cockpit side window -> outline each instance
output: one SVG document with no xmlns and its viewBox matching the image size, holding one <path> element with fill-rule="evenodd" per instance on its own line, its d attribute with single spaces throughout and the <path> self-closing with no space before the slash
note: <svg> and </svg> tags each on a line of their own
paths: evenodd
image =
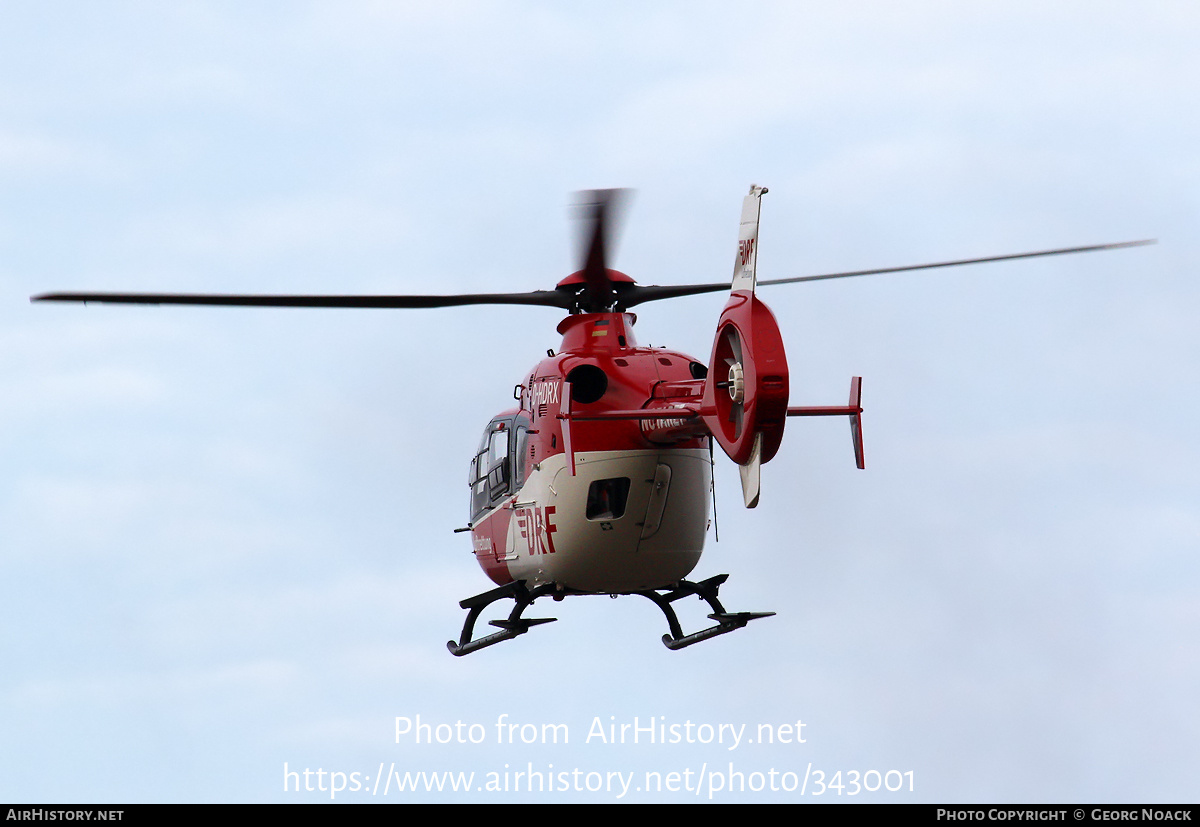
<svg viewBox="0 0 1200 827">
<path fill-rule="evenodd" d="M 507 493 L 511 479 L 511 464 L 509 458 L 509 439 L 510 435 L 507 429 L 497 429 L 490 434 L 487 456 L 488 486 L 490 499 L 494 500 Z"/>
<path fill-rule="evenodd" d="M 511 419 L 493 420 L 484 433 L 476 456 L 471 463 L 469 477 L 471 489 L 471 516 L 473 521 L 485 510 L 510 492 L 512 480 L 512 459 L 510 455 Z"/>
</svg>

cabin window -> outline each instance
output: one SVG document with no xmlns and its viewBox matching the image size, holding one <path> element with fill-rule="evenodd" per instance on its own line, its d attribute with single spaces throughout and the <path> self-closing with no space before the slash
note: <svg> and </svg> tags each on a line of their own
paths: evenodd
<svg viewBox="0 0 1200 827">
<path fill-rule="evenodd" d="M 514 443 L 513 460 L 515 480 L 513 488 L 518 489 L 525 483 L 530 465 L 529 425 L 525 422 L 518 421 L 514 430 Z"/>
<path fill-rule="evenodd" d="M 586 508 L 586 517 L 590 520 L 613 520 L 621 518 L 625 513 L 630 485 L 630 478 L 614 478 L 593 481 L 589 487 Z"/>
</svg>

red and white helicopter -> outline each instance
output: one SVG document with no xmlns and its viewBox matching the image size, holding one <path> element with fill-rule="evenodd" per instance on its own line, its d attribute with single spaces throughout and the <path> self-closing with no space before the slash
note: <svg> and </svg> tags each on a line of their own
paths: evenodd
<svg viewBox="0 0 1200 827">
<path fill-rule="evenodd" d="M 1136 246 L 1152 241 L 1134 241 L 898 267 L 756 281 L 756 263 L 760 205 L 767 188 L 752 186 L 743 203 L 732 283 L 667 286 L 637 285 L 629 275 L 607 268 L 610 216 L 622 190 L 585 192 L 586 243 L 582 268 L 545 292 L 436 296 L 159 294 L 74 292 L 37 295 L 31 301 L 293 307 L 428 308 L 478 304 L 543 305 L 570 312 L 557 326 L 562 346 L 534 367 L 513 391 L 518 405 L 491 418 L 470 465 L 470 525 L 476 561 L 498 587 L 460 602 L 468 612 L 459 640 L 446 644 L 457 657 L 518 636 L 555 618 L 524 618 L 523 613 L 537 598 L 576 595 L 642 595 L 660 606 L 671 630 L 662 641 L 674 650 L 744 627 L 748 622 L 774 613 L 727 612 L 717 597 L 725 574 L 694 582 L 685 579 L 699 562 L 709 524 L 708 505 L 712 493 L 713 441 L 739 466 L 745 506 L 753 509 L 759 501 L 761 465 L 775 457 L 789 416 L 848 416 L 858 468 L 864 467 L 861 427 L 861 377 L 853 377 L 846 406 L 789 407 L 789 374 L 783 342 L 773 313 L 757 296 L 755 287 Z M 678 351 L 637 346 L 631 307 L 651 301 L 729 289 L 707 364 Z M 713 626 L 685 635 L 671 603 L 693 594 L 709 604 Z M 506 619 L 490 621 L 499 631 L 474 639 L 474 625 L 487 606 L 506 598 L 515 604 Z"/>
</svg>

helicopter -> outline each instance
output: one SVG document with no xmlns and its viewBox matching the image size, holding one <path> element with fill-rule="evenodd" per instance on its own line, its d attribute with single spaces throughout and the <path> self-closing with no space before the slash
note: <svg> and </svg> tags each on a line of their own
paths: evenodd
<svg viewBox="0 0 1200 827">
<path fill-rule="evenodd" d="M 85 292 L 57 292 L 31 296 L 32 302 L 54 302 L 332 308 L 434 308 L 480 304 L 548 305 L 568 313 L 556 328 L 563 340 L 514 387 L 514 405 L 491 418 L 469 463 L 469 523 L 455 533 L 470 533 L 473 555 L 495 588 L 459 602 L 467 613 L 459 638 L 446 643 L 451 654 L 461 656 L 510 640 L 557 618 L 523 616 L 537 599 L 587 595 L 640 595 L 657 604 L 670 628 L 661 640 L 674 651 L 742 628 L 775 612 L 729 612 L 718 598 L 727 573 L 696 582 L 686 579 L 700 561 L 710 521 L 715 443 L 739 468 L 744 506 L 755 509 L 761 493 L 761 466 L 777 456 L 788 417 L 847 416 L 856 465 L 865 468 L 862 430 L 861 377 L 852 377 L 847 405 L 790 406 L 788 365 L 782 335 L 773 313 L 757 294 L 757 287 L 1131 247 L 1154 243 L 1144 240 L 759 281 L 756 272 L 761 202 L 768 189 L 752 184 L 742 204 L 732 281 L 681 285 L 642 285 L 608 265 L 612 216 L 627 190 L 586 190 L 579 205 L 583 222 L 581 266 L 551 289 L 514 293 L 436 295 L 270 295 Z M 639 346 L 632 331 L 637 319 L 630 309 L 646 302 L 728 290 L 707 362 L 668 348 Z M 707 604 L 713 625 L 685 634 L 672 603 L 693 595 Z M 514 601 L 507 618 L 489 621 L 497 631 L 476 638 L 475 625 L 488 606 L 506 599 Z"/>
</svg>

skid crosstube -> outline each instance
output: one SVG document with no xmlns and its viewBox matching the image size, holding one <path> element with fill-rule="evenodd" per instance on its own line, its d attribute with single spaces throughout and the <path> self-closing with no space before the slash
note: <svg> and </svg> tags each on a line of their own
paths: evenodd
<svg viewBox="0 0 1200 827">
<path fill-rule="evenodd" d="M 677 650 L 744 627 L 752 620 L 772 616 L 775 612 L 727 612 L 718 599 L 719 588 L 728 578 L 728 574 L 721 574 L 698 583 L 684 580 L 671 588 L 643 590 L 623 593 L 643 596 L 655 603 L 666 617 L 670 630 L 662 639 L 668 649 Z M 447 641 L 447 648 L 454 656 L 462 656 L 516 637 L 537 625 L 554 622 L 557 618 L 521 618 L 522 614 L 537 598 L 552 594 L 557 600 L 569 595 L 588 594 L 570 590 L 560 590 L 553 584 L 545 584 L 530 591 L 523 581 L 516 581 L 461 601 L 460 606 L 468 611 L 459 641 Z M 707 616 L 717 624 L 685 636 L 672 604 L 676 600 L 695 595 L 706 602 L 713 611 Z M 501 630 L 472 641 L 475 624 L 482 612 L 494 602 L 510 598 L 514 600 L 514 606 L 506 620 L 494 620 L 489 623 Z"/>
</svg>

